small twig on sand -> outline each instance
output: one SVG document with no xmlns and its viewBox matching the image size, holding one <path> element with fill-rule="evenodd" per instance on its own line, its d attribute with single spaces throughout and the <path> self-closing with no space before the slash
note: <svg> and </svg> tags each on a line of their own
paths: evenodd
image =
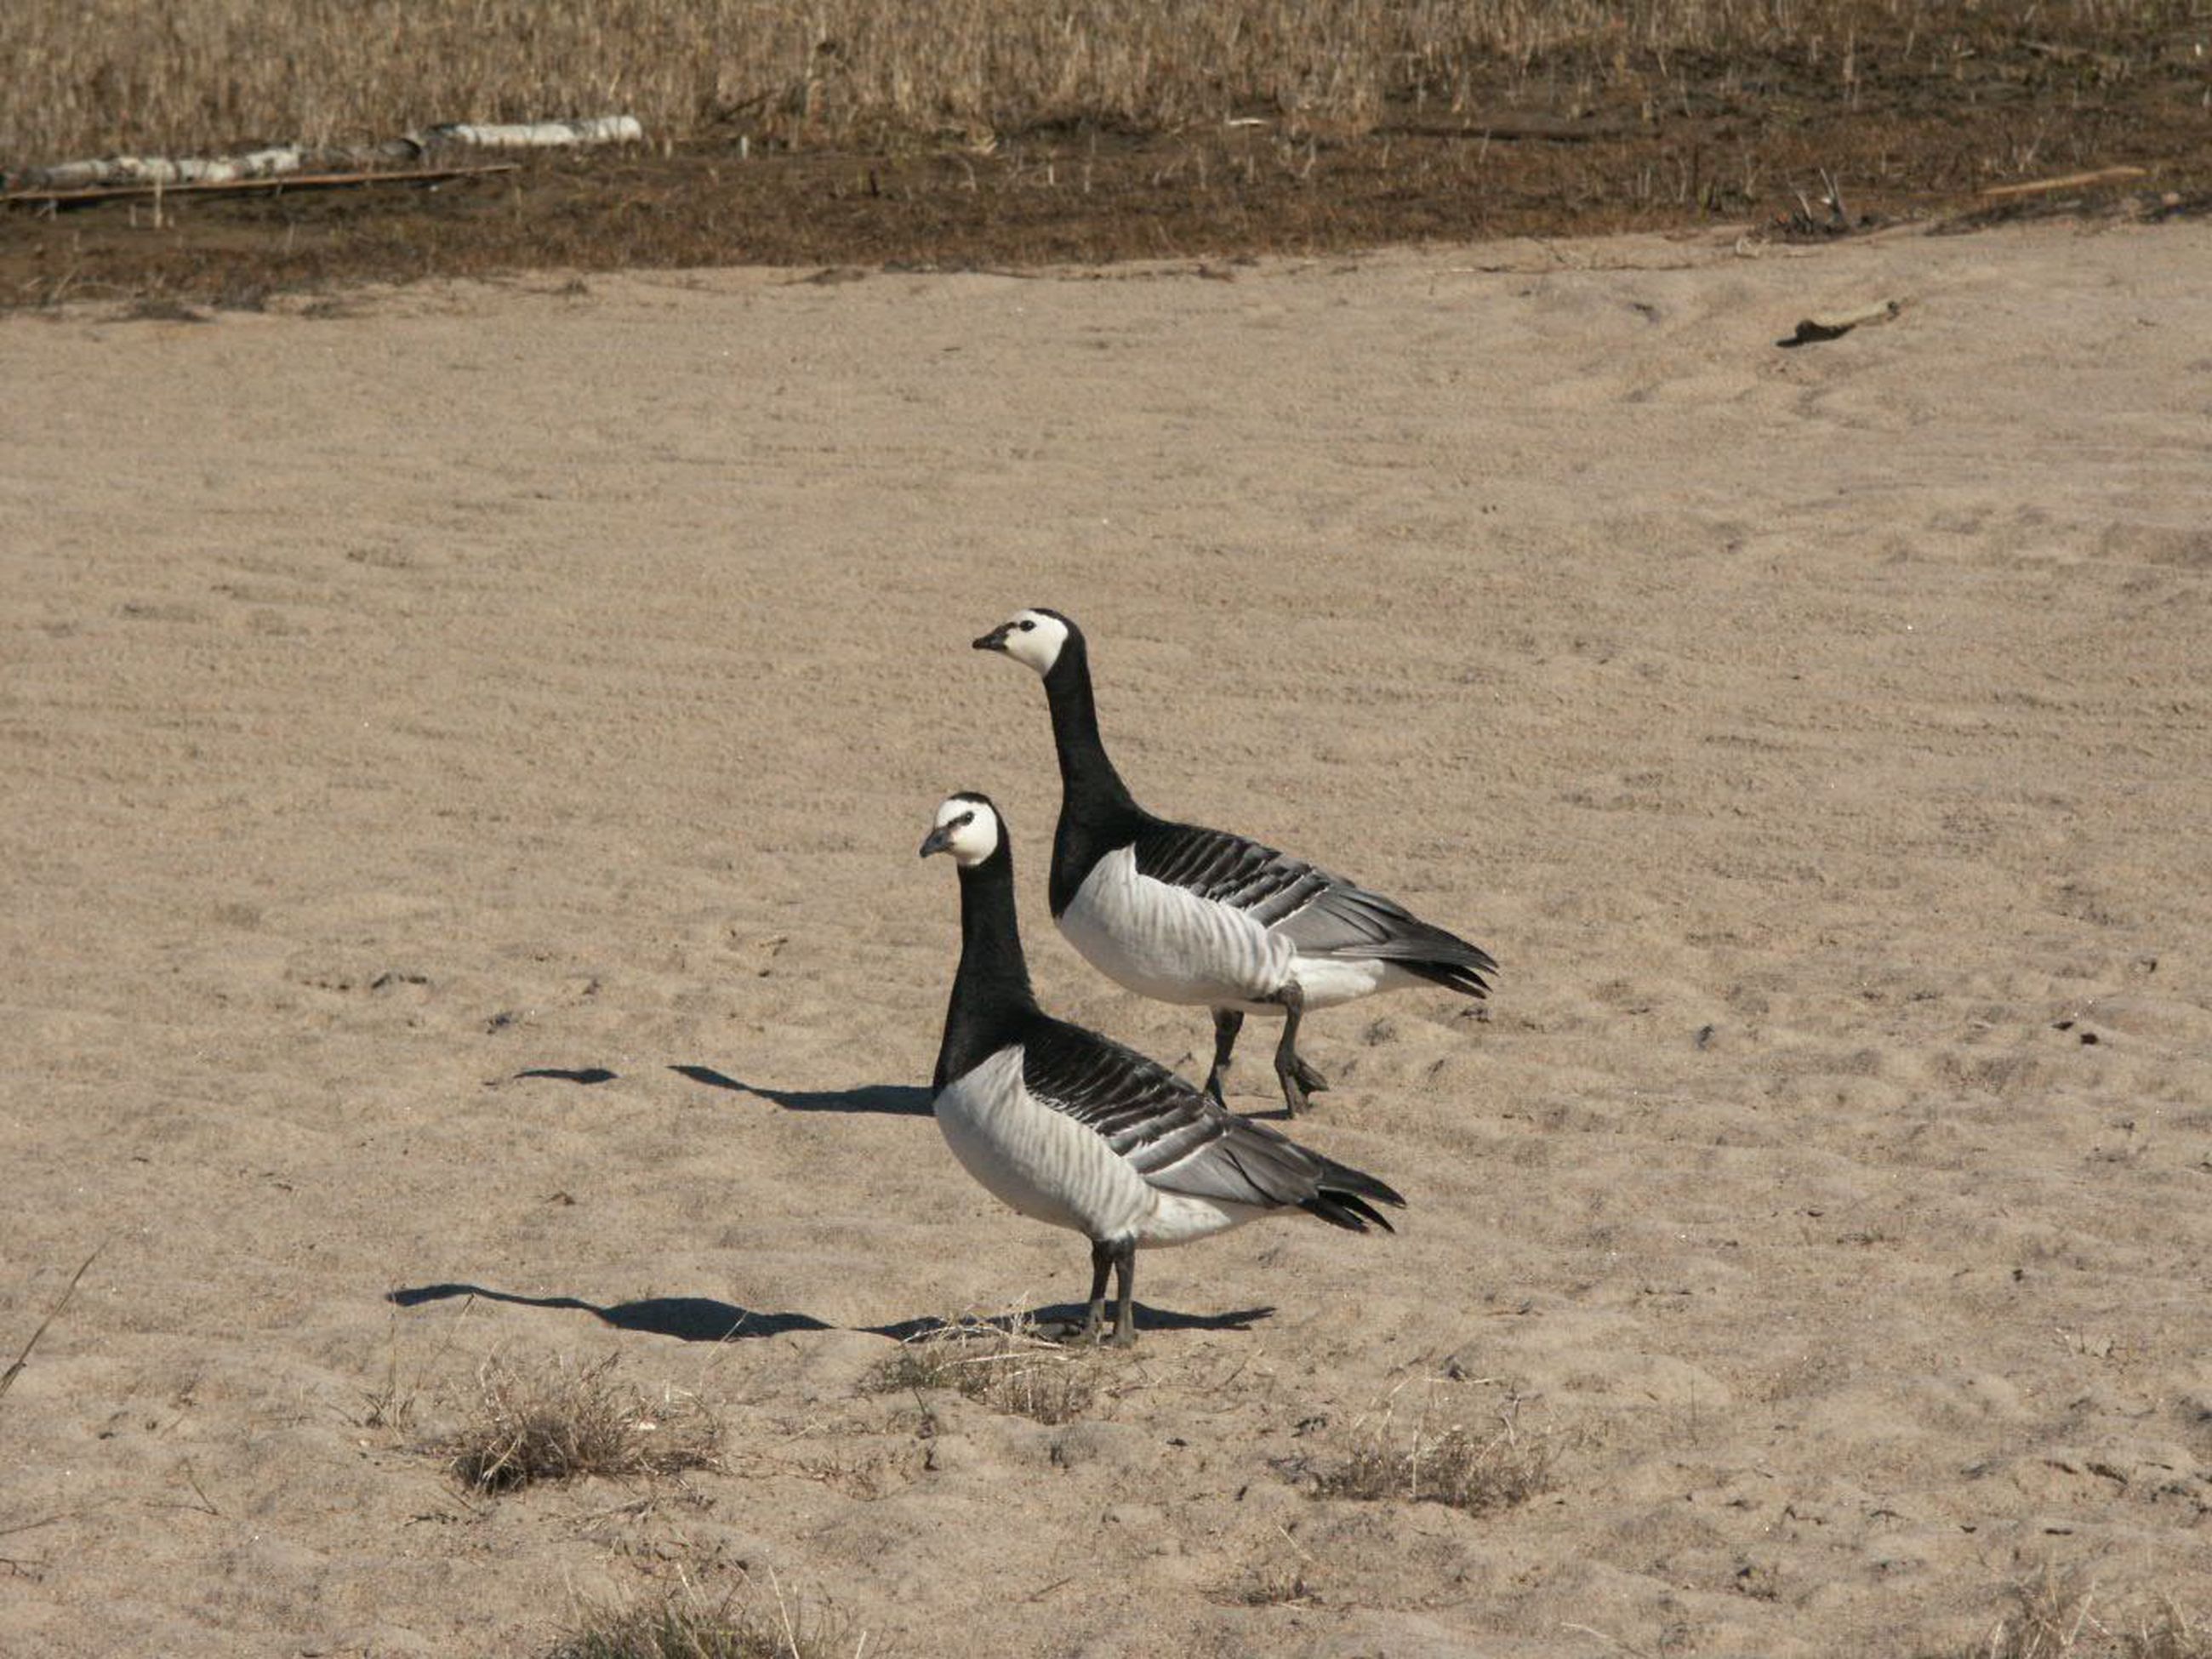
<svg viewBox="0 0 2212 1659">
<path fill-rule="evenodd" d="M 197 1507 L 208 1515 L 220 1518 L 223 1513 L 207 1494 L 190 1460 L 185 1458 L 182 1464 L 182 1472 L 187 1483 L 199 1501 L 198 1505 L 179 1505 L 179 1507 Z"/>
<path fill-rule="evenodd" d="M 26 1369 L 33 1349 L 52 1323 L 66 1308 L 83 1275 L 103 1249 L 107 1241 L 103 1240 L 73 1273 L 60 1298 L 31 1335 L 16 1358 L 0 1376 L 0 1396 L 4 1396 L 19 1374 Z"/>
</svg>

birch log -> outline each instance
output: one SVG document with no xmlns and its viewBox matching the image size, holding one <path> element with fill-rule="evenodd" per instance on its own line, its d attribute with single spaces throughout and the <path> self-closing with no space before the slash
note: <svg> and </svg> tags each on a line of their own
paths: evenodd
<svg viewBox="0 0 2212 1659">
<path fill-rule="evenodd" d="M 112 156 L 71 161 L 26 170 L 6 181 L 17 190 L 73 191 L 101 187 L 210 185 L 278 178 L 297 173 L 354 172 L 414 161 L 435 147 L 451 145 L 487 149 L 543 148 L 641 142 L 643 126 L 635 116 L 617 116 L 504 125 L 451 124 L 434 126 L 379 143 L 356 147 L 276 146 L 236 155 L 210 157 Z"/>
<path fill-rule="evenodd" d="M 524 149 L 641 142 L 644 135 L 641 122 L 633 116 L 623 115 L 579 119 L 507 125 L 451 124 L 433 127 L 415 137 L 426 146 L 441 143 L 492 149 Z"/>
</svg>

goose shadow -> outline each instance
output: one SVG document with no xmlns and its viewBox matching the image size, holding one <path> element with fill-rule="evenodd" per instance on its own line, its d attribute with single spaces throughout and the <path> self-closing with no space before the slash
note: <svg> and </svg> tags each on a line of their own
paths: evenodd
<svg viewBox="0 0 2212 1659">
<path fill-rule="evenodd" d="M 789 1111 L 926 1116 L 932 1112 L 932 1091 L 919 1087 L 891 1084 L 864 1085 L 841 1090 L 783 1090 L 753 1085 L 703 1064 L 672 1064 L 667 1069 L 696 1083 L 763 1099 Z M 544 1066 L 526 1068 L 513 1074 L 516 1079 L 556 1080 L 590 1087 L 617 1079 L 618 1073 L 601 1065 L 576 1067 Z"/>
<path fill-rule="evenodd" d="M 932 1091 L 916 1086 L 889 1084 L 865 1085 L 845 1090 L 811 1091 L 775 1089 L 750 1084 L 706 1066 L 678 1064 L 668 1069 L 695 1082 L 768 1100 L 787 1110 L 803 1112 L 871 1113 L 902 1115 L 931 1115 Z"/>
<path fill-rule="evenodd" d="M 616 1328 L 669 1337 L 689 1342 L 722 1342 L 803 1332 L 846 1330 L 902 1341 L 951 1327 L 952 1322 L 933 1315 L 875 1325 L 841 1327 L 802 1312 L 764 1312 L 705 1297 L 659 1297 L 603 1306 L 565 1295 L 532 1296 L 465 1283 L 442 1283 L 393 1290 L 385 1298 L 399 1308 L 409 1308 L 464 1297 L 521 1306 L 584 1312 Z M 1153 1331 L 1243 1331 L 1275 1313 L 1272 1305 L 1207 1315 L 1188 1314 L 1137 1302 L 1132 1310 L 1137 1329 Z M 1086 1304 L 1054 1304 L 975 1322 L 1004 1329 L 1020 1320 L 1043 1326 L 1079 1325 L 1087 1314 Z"/>
</svg>

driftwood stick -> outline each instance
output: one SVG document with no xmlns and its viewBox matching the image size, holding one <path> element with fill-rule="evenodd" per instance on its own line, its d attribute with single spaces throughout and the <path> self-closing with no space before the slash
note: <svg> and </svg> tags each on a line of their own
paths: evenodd
<svg viewBox="0 0 2212 1659">
<path fill-rule="evenodd" d="M 71 204 L 153 196 L 173 197 L 189 194 L 215 194 L 371 185 L 397 183 L 429 183 L 515 171 L 520 163 L 500 162 L 460 167 L 319 173 L 302 173 L 175 184 L 156 180 L 148 183 L 64 189 L 27 189 L 0 195 L 0 205 L 45 204 Z"/>
<path fill-rule="evenodd" d="M 1625 140 L 1637 136 L 1639 128 L 1622 123 L 1590 122 L 1533 115 L 1484 119 L 1476 116 L 1455 123 L 1407 121 L 1388 124 L 1377 129 L 1379 134 L 1392 137 L 1476 141 L 1551 143 L 1583 143 Z"/>
<path fill-rule="evenodd" d="M 2118 165 L 2100 169 L 2035 181 L 1987 187 L 1978 193 L 1985 198 L 2007 198 L 2101 184 L 2116 183 L 2145 176 L 2147 169 L 2140 166 Z"/>
<path fill-rule="evenodd" d="M 1784 349 L 1836 339 L 1856 328 L 1885 323 L 1900 315 L 1906 303 L 1901 300 L 1887 300 L 1830 319 L 1804 319 L 1798 323 L 1793 334 L 1775 343 Z"/>
</svg>

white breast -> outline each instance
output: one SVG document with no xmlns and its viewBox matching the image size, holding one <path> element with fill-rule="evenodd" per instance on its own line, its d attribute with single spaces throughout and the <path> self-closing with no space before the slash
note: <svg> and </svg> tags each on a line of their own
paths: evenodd
<svg viewBox="0 0 2212 1659">
<path fill-rule="evenodd" d="M 955 1158 L 985 1188 L 1019 1213 L 1102 1240 L 1137 1236 L 1152 1218 L 1158 1199 L 1147 1182 L 1095 1132 L 1034 1098 L 1022 1080 L 1023 1049 L 1016 1046 L 1000 1050 L 939 1091 L 933 1105 L 937 1121 Z"/>
<path fill-rule="evenodd" d="M 1250 1007 L 1278 991 L 1291 973 L 1293 947 L 1245 915 L 1138 872 L 1133 848 L 1123 848 L 1098 860 L 1058 921 L 1064 934 L 1093 967 L 1130 990 L 1166 1002 Z"/>
</svg>

